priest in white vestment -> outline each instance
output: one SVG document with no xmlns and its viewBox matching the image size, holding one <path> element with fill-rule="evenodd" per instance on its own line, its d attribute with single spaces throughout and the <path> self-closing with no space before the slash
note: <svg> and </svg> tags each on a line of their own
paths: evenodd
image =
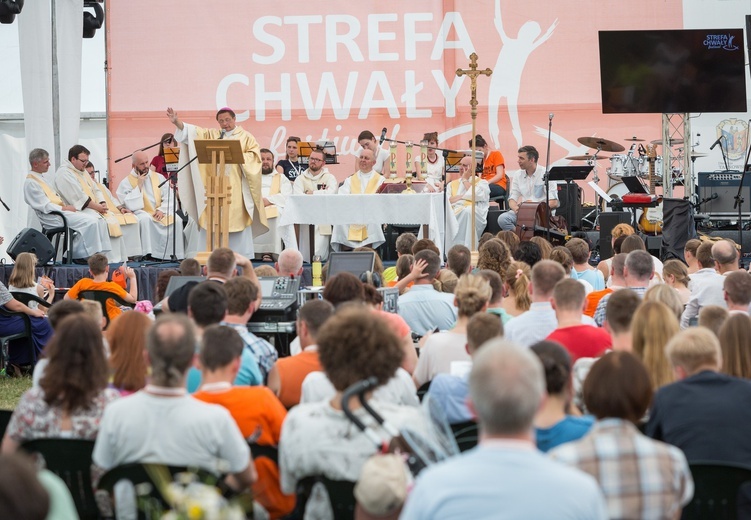
<svg viewBox="0 0 751 520">
<path fill-rule="evenodd" d="M 385 240 L 381 222 L 356 225 L 335 225 L 332 238 L 332 246 L 334 250 L 341 250 L 342 245 L 353 249 L 359 247 L 368 246 L 374 249 L 380 246 Z M 373 150 L 363 148 L 358 159 L 359 171 L 347 178 L 337 192 L 341 195 L 358 194 L 374 194 L 384 181 L 384 177 L 373 169 L 376 161 Z"/>
<path fill-rule="evenodd" d="M 24 183 L 24 201 L 32 208 L 40 222 L 47 229 L 58 227 L 62 225 L 61 217 L 49 213 L 56 211 L 63 213 L 71 232 L 71 249 L 72 259 L 78 259 L 83 260 L 96 253 L 108 254 L 112 248 L 107 225 L 104 219 L 84 212 L 77 211 L 74 206 L 65 204 L 55 190 L 48 182 L 44 174 L 48 171 L 50 164 L 48 152 L 38 148 L 31 151 L 29 158 L 31 169 Z"/>
<path fill-rule="evenodd" d="M 268 228 L 262 200 L 260 148 L 253 135 L 236 125 L 235 113 L 230 108 L 221 108 L 215 116 L 221 129 L 203 128 L 185 123 L 179 119 L 177 113 L 171 108 L 167 108 L 167 116 L 176 127 L 174 138 L 181 146 L 179 165 L 180 169 L 196 156 L 195 139 L 231 139 L 240 141 L 244 157 L 244 164 L 227 164 L 225 168 L 229 177 L 231 193 L 229 224 L 229 247 L 234 251 L 248 258 L 254 258 L 253 236 L 267 233 Z M 189 258 L 198 252 L 206 250 L 206 228 L 208 221 L 206 198 L 207 177 L 215 175 L 211 164 L 202 165 L 195 161 L 178 175 L 178 184 L 182 207 L 193 220 L 185 231 L 190 237 L 186 253 Z"/>
<path fill-rule="evenodd" d="M 308 168 L 295 179 L 293 186 L 293 195 L 304 194 L 310 195 L 323 194 L 336 194 L 339 188 L 338 182 L 334 175 L 330 173 L 325 165 L 325 156 L 322 150 L 316 148 L 310 152 Z M 320 256 L 325 261 L 328 257 L 332 229 L 331 225 L 317 225 L 315 233 L 314 255 Z M 309 232 L 305 227 L 301 226 L 299 249 L 304 258 L 311 258 Z"/>
<path fill-rule="evenodd" d="M 262 163 L 261 174 L 263 203 L 266 215 L 269 232 L 254 237 L 254 248 L 257 255 L 261 254 L 265 257 L 272 254 L 278 256 L 282 250 L 282 240 L 286 247 L 291 247 L 294 243 L 294 236 L 288 237 L 280 236 L 278 228 L 278 218 L 282 212 L 287 198 L 293 191 L 292 185 L 287 176 L 275 170 L 273 153 L 268 149 L 262 148 L 260 152 Z"/>
<path fill-rule="evenodd" d="M 77 210 L 98 218 L 105 219 L 109 231 L 111 246 L 111 251 L 106 255 L 111 263 L 116 263 L 124 261 L 130 256 L 136 256 L 140 254 L 140 235 L 137 223 L 126 224 L 119 220 L 112 210 L 117 208 L 109 208 L 103 193 L 85 170 L 90 153 L 83 145 L 75 145 L 69 150 L 68 158 L 57 171 L 55 177 L 55 187 L 65 203 L 74 206 Z"/>
<path fill-rule="evenodd" d="M 459 163 L 460 177 L 447 185 L 446 196 L 457 219 L 458 229 L 454 239 L 450 241 L 450 246 L 460 244 L 472 248 L 472 233 L 475 233 L 474 247 L 486 228 L 490 191 L 488 182 L 472 174 L 472 157 L 464 156 Z M 472 204 L 472 182 L 475 182 L 475 221 L 473 226 L 471 222 Z"/>
<path fill-rule="evenodd" d="M 172 203 L 168 183 L 158 186 L 164 179 L 160 174 L 150 170 L 150 158 L 143 150 L 133 153 L 132 160 L 133 168 L 127 177 L 120 182 L 117 191 L 117 196 L 129 210 L 135 214 L 139 222 L 143 252 L 157 259 L 170 258 L 173 250 L 172 238 L 176 236 L 175 247 L 175 254 L 178 259 L 184 258 L 183 228 L 181 219 L 173 219 Z"/>
</svg>

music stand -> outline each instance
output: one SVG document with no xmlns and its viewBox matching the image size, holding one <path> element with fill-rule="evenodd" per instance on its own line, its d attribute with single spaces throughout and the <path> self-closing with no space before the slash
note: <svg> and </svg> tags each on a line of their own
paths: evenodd
<svg viewBox="0 0 751 520">
<path fill-rule="evenodd" d="M 240 141 L 231 139 L 210 139 L 208 140 L 194 140 L 198 164 L 212 164 L 206 179 L 205 191 L 206 195 L 206 251 L 197 254 L 196 258 L 203 266 L 211 251 L 220 247 L 229 247 L 229 217 L 231 198 L 231 189 L 229 176 L 225 174 L 225 165 L 230 164 L 243 164 L 245 160 Z"/>
<path fill-rule="evenodd" d="M 580 166 L 579 164 L 574 166 L 556 166 L 549 169 L 548 176 L 548 181 L 565 181 L 568 188 L 566 193 L 571 193 L 571 186 L 574 180 L 585 180 L 594 167 L 589 165 Z M 567 204 L 565 218 L 570 230 L 573 225 L 572 220 L 573 220 L 572 213 L 574 209 L 572 204 Z"/>
<path fill-rule="evenodd" d="M 178 170 L 178 167 L 180 150 L 179 148 L 165 147 L 164 150 L 165 170 L 168 172 L 174 172 Z"/>
<path fill-rule="evenodd" d="M 304 142 L 302 141 L 298 143 L 298 160 L 301 165 L 306 165 L 310 164 L 308 160 L 311 153 L 316 147 L 314 143 L 310 142 Z"/>
</svg>

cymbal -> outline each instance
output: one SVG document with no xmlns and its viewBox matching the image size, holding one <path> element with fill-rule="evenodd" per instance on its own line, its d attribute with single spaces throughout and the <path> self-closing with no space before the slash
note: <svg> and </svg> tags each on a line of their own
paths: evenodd
<svg viewBox="0 0 751 520">
<path fill-rule="evenodd" d="M 608 152 L 618 152 L 625 151 L 625 147 L 613 141 L 601 138 L 585 136 L 578 138 L 578 142 L 590 148 L 597 149 Z"/>
<path fill-rule="evenodd" d="M 623 141 L 636 142 L 644 142 L 645 140 L 646 139 L 641 139 L 634 136 L 635 137 L 623 139 L 625 140 Z"/>
<path fill-rule="evenodd" d="M 684 139 L 677 138 L 679 139 L 669 139 L 668 144 L 669 142 L 669 146 L 679 145 L 684 143 Z M 658 140 L 653 140 L 652 139 L 651 144 L 659 145 L 663 145 L 664 144 L 662 139 L 656 139 Z"/>
<path fill-rule="evenodd" d="M 584 155 L 580 155 L 578 156 L 570 156 L 565 158 L 565 159 L 570 160 L 580 161 L 591 160 L 597 160 L 608 159 L 609 157 L 610 156 L 606 156 Z"/>
</svg>

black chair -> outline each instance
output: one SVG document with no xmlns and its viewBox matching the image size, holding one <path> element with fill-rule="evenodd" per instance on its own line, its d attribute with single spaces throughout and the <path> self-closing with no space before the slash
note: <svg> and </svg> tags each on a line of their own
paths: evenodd
<svg viewBox="0 0 751 520">
<path fill-rule="evenodd" d="M 13 410 L 0 410 L 0 439 L 3 438 L 13 412 Z"/>
<path fill-rule="evenodd" d="M 162 491 L 163 486 L 173 481 L 175 476 L 180 473 L 189 473 L 195 475 L 198 481 L 217 486 L 221 491 L 226 492 L 227 488 L 221 477 L 203 469 L 155 464 L 130 463 L 115 467 L 106 472 L 99 481 L 97 489 L 106 491 L 114 502 L 114 488 L 119 481 L 127 481 L 138 487 L 139 496 L 137 501 L 139 505 L 138 518 L 145 520 L 149 517 L 143 509 L 149 509 L 150 513 L 169 510 L 171 506 Z M 158 514 L 150 518 L 161 518 Z M 138 486 L 140 484 L 151 484 L 148 486 Z M 148 493 L 143 492 L 148 489 Z"/>
<path fill-rule="evenodd" d="M 297 499 L 295 509 L 287 518 L 291 520 L 303 519 L 307 503 L 309 499 L 315 484 L 320 483 L 324 485 L 328 495 L 334 520 L 353 520 L 356 501 L 354 495 L 354 487 L 357 482 L 341 480 L 335 480 L 319 475 L 307 477 L 299 481 L 297 487 Z"/>
<path fill-rule="evenodd" d="M 431 382 L 432 381 L 428 381 L 428 382 L 422 384 L 417 390 L 417 396 L 421 403 L 422 402 L 424 397 L 427 393 L 429 389 Z"/>
<path fill-rule="evenodd" d="M 460 451 L 463 452 L 473 448 L 478 444 L 478 424 L 474 421 L 465 421 L 467 422 L 458 423 L 450 425 Z"/>
<path fill-rule="evenodd" d="M 32 331 L 30 317 L 26 314 L 22 312 L 16 312 L 8 310 L 3 306 L 0 306 L 0 318 L 18 316 L 22 317 L 24 324 L 24 330 L 18 333 L 0 336 L 0 376 L 5 376 L 7 372 L 9 360 L 9 345 L 12 340 L 27 339 L 28 346 L 31 350 L 31 358 L 36 365 L 36 354 L 32 340 Z"/>
<path fill-rule="evenodd" d="M 686 520 L 702 519 L 729 520 L 738 518 L 739 514 L 737 506 L 739 491 L 743 484 L 751 481 L 751 468 L 743 466 L 729 464 L 722 462 L 702 461 L 689 464 L 694 481 L 695 488 L 693 500 L 684 508 L 681 519 Z M 742 516 L 748 517 L 748 511 L 744 511 Z M 747 501 L 743 501 L 744 507 L 748 507 Z"/>
<path fill-rule="evenodd" d="M 264 457 L 269 459 L 273 461 L 278 467 L 278 450 L 277 446 L 261 445 L 251 442 L 250 441 L 249 445 L 251 452 L 253 460 L 254 460 L 260 457 Z"/>
<path fill-rule="evenodd" d="M 62 220 L 62 225 L 56 227 L 48 228 L 42 227 L 42 232 L 54 246 L 56 252 L 56 256 L 60 256 L 64 264 L 72 264 L 72 248 L 71 244 L 72 240 L 71 231 L 64 213 L 59 211 L 50 211 L 50 214 L 59 216 Z M 63 247 L 62 251 L 59 250 L 61 239 Z"/>
<path fill-rule="evenodd" d="M 11 295 L 17 300 L 26 305 L 29 306 L 29 303 L 33 301 L 38 303 L 38 304 L 48 308 L 53 304 L 48 302 L 44 299 L 36 295 L 24 292 L 11 291 Z"/>
<path fill-rule="evenodd" d="M 28 453 L 41 455 L 48 470 L 53 472 L 64 481 L 72 496 L 79 516 L 83 520 L 90 519 L 94 520 L 99 518 L 99 512 L 94 497 L 91 479 L 91 457 L 95 441 L 71 439 L 36 439 L 22 444 L 21 448 Z"/>
<path fill-rule="evenodd" d="M 95 301 L 99 302 L 101 306 L 103 314 L 105 318 L 107 327 L 109 326 L 110 320 L 107 311 L 107 301 L 111 299 L 115 300 L 118 305 L 134 308 L 135 304 L 126 301 L 118 295 L 109 291 L 99 290 L 89 290 L 85 291 L 80 291 L 78 298 L 79 300 L 83 299 Z"/>
</svg>

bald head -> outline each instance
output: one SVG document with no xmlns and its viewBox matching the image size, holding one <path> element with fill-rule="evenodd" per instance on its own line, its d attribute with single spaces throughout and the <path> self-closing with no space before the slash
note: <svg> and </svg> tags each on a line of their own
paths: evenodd
<svg viewBox="0 0 751 520">
<path fill-rule="evenodd" d="M 459 165 L 461 177 L 467 177 L 470 175 L 472 162 L 472 157 L 468 156 L 464 156 L 460 161 Z"/>
<path fill-rule="evenodd" d="M 281 276 L 298 276 L 302 273 L 303 257 L 301 253 L 298 250 L 284 249 L 279 256 L 276 266 L 277 273 Z"/>
<path fill-rule="evenodd" d="M 148 174 L 150 163 L 148 154 L 144 151 L 135 151 L 132 157 L 132 164 L 135 171 L 141 175 L 145 175 Z"/>
<path fill-rule="evenodd" d="M 718 265 L 722 272 L 735 269 L 738 267 L 738 254 L 735 245 L 732 241 L 724 239 L 713 244 L 711 250 L 712 257 Z"/>
</svg>

